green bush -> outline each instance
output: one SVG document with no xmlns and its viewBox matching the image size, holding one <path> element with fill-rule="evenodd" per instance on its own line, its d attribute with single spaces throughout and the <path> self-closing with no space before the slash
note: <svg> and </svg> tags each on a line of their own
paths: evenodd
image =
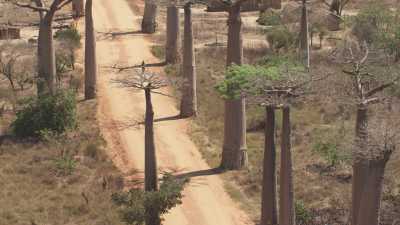
<svg viewBox="0 0 400 225">
<path fill-rule="evenodd" d="M 296 40 L 296 34 L 295 34 L 289 30 L 286 26 L 277 26 L 267 31 L 267 40 L 269 43 L 271 48 L 278 52 L 281 49 L 285 49 L 283 50 L 287 51 L 292 48 L 295 44 Z"/>
<path fill-rule="evenodd" d="M 270 26 L 274 26 L 279 25 L 282 23 L 280 15 L 276 12 L 272 10 L 268 10 L 263 13 L 262 13 L 257 21 L 260 25 Z"/>
<path fill-rule="evenodd" d="M 220 93 L 223 98 L 231 99 L 235 99 L 239 98 L 243 90 L 250 92 L 257 91 L 254 87 L 254 83 L 252 81 L 259 77 L 259 78 L 276 79 L 279 75 L 279 71 L 277 67 L 273 66 L 269 67 L 265 66 L 241 65 L 233 65 L 228 68 L 226 72 L 225 79 L 216 85 L 216 90 Z"/>
<path fill-rule="evenodd" d="M 295 201 L 295 209 L 296 219 L 296 223 L 300 225 L 306 225 L 311 223 L 312 221 L 312 214 L 309 209 L 306 208 L 305 204 L 301 201 Z"/>
<path fill-rule="evenodd" d="M 43 129 L 57 133 L 61 133 L 70 128 L 74 128 L 76 125 L 76 103 L 75 94 L 71 91 L 60 91 L 53 95 L 40 96 L 42 97 L 28 99 L 24 104 L 23 108 L 17 112 L 15 121 L 12 124 L 12 129 L 15 135 L 19 137 L 38 137 Z"/>
<path fill-rule="evenodd" d="M 112 196 L 112 201 L 120 208 L 121 220 L 127 224 L 140 225 L 144 224 L 147 218 L 152 215 L 148 214 L 149 211 L 156 211 L 161 216 L 177 205 L 181 204 L 182 193 L 184 186 L 188 180 L 184 179 L 175 179 L 172 175 L 166 174 L 162 180 L 159 191 L 147 192 L 137 188 L 132 189 L 127 192 L 115 193 Z"/>
<path fill-rule="evenodd" d="M 374 44 L 378 45 L 385 44 L 387 41 L 388 35 L 392 37 L 392 28 L 396 23 L 395 16 L 391 10 L 381 3 L 375 2 L 370 4 L 366 4 L 355 17 L 353 21 L 353 32 L 360 40 L 368 42 L 370 44 Z"/>
<path fill-rule="evenodd" d="M 324 137 L 319 135 L 314 139 L 316 139 L 313 144 L 312 149 L 313 152 L 318 154 L 328 163 L 329 167 L 335 167 L 338 165 L 342 163 L 349 162 L 351 157 L 351 156 L 344 151 L 343 150 L 341 144 L 340 146 L 341 141 L 344 141 L 344 137 L 341 137 L 341 135 L 336 135 L 332 137 L 326 136 L 328 137 Z"/>
<path fill-rule="evenodd" d="M 60 157 L 61 158 L 55 160 L 55 164 L 59 175 L 65 176 L 69 175 L 73 174 L 72 173 L 76 167 L 76 163 L 77 163 L 73 158 L 73 157 L 69 155 L 67 155 Z"/>
<path fill-rule="evenodd" d="M 54 37 L 58 40 L 64 42 L 66 42 L 70 44 L 72 48 L 76 48 L 80 47 L 81 43 L 81 41 L 80 43 L 82 37 L 77 28 L 73 26 L 72 26 L 65 29 L 61 29 L 56 32 Z"/>
</svg>

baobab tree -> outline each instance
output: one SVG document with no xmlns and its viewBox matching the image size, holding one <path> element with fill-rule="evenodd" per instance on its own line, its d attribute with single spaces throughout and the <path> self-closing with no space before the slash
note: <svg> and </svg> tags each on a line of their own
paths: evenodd
<svg viewBox="0 0 400 225">
<path fill-rule="evenodd" d="M 372 176 L 371 173 L 382 173 L 387 160 L 387 154 L 379 155 L 378 166 L 376 161 L 365 156 L 370 148 L 369 144 L 370 133 L 368 127 L 369 120 L 368 115 L 369 108 L 373 105 L 383 103 L 388 96 L 384 96 L 384 90 L 394 85 L 398 82 L 399 78 L 388 72 L 390 74 L 382 73 L 376 76 L 369 67 L 373 63 L 373 59 L 369 60 L 369 48 L 365 42 L 357 53 L 352 47 L 345 47 L 345 55 L 340 57 L 346 60 L 340 63 L 350 66 L 350 69 L 344 67 L 343 72 L 346 78 L 344 84 L 338 84 L 342 86 L 337 96 L 340 96 L 344 94 L 343 99 L 351 104 L 355 105 L 357 110 L 356 114 L 355 135 L 355 147 L 353 151 L 353 168 L 351 222 L 352 225 L 361 225 L 366 224 L 373 225 L 377 225 L 379 220 L 379 206 L 380 198 L 377 203 L 377 195 L 378 189 L 373 189 L 377 192 L 366 192 L 371 189 L 372 182 L 382 182 L 376 176 Z M 377 60 L 382 62 L 382 59 Z"/>
<path fill-rule="evenodd" d="M 145 64 L 143 61 L 141 71 L 136 71 L 133 75 L 129 75 L 123 78 L 119 78 L 114 80 L 114 82 L 125 88 L 130 88 L 144 91 L 146 105 L 145 116 L 145 187 L 145 191 L 149 192 L 158 191 L 158 182 L 157 165 L 156 152 L 154 138 L 154 111 L 152 103 L 151 93 L 155 90 L 159 89 L 166 86 L 167 82 L 158 75 L 150 72 L 146 72 Z M 159 225 L 161 222 L 159 214 L 160 212 L 156 211 L 154 207 L 146 208 L 148 217 L 146 219 L 146 225 Z"/>
<path fill-rule="evenodd" d="M 283 109 L 281 155 L 280 202 L 280 224 L 291 225 L 295 224 L 294 208 L 291 153 L 290 132 L 290 105 L 294 99 L 298 101 L 309 92 L 310 84 L 322 78 L 313 78 L 297 62 L 290 62 L 282 58 L 278 63 L 273 62 L 262 66 L 239 65 L 234 65 L 228 68 L 226 77 L 222 82 L 217 85 L 217 90 L 226 98 L 237 98 L 244 96 L 256 104 L 265 105 L 266 111 L 265 144 L 263 170 L 262 210 L 261 225 L 276 225 L 278 221 L 277 199 L 276 192 L 276 157 L 275 134 L 275 109 Z"/>
<path fill-rule="evenodd" d="M 145 33 L 151 34 L 156 32 L 157 23 L 156 19 L 157 15 L 157 4 L 156 0 L 145 0 L 145 6 L 144 13 L 141 26 L 142 28 L 142 32 Z"/>
<path fill-rule="evenodd" d="M 43 0 L 37 0 L 29 1 L 29 3 L 24 3 L 17 0 L 11 0 L 11 2 L 17 6 L 30 9 L 34 11 L 38 12 L 40 20 L 39 30 L 38 45 L 38 72 L 37 87 L 38 95 L 49 94 L 53 94 L 55 90 L 56 65 L 55 60 L 55 51 L 53 41 L 53 32 L 52 25 L 56 12 L 58 11 L 71 2 L 73 0 L 53 0 L 48 8 L 44 3 Z"/>
<path fill-rule="evenodd" d="M 73 16 L 74 18 L 78 18 L 84 16 L 84 4 L 85 6 L 84 0 L 72 0 L 72 8 Z"/>
<path fill-rule="evenodd" d="M 302 0 L 302 12 L 300 24 L 299 46 L 299 52 L 300 58 L 304 63 L 305 67 L 308 68 L 310 67 L 310 41 L 309 35 L 310 35 L 309 30 L 308 11 L 307 6 L 307 2 L 306 0 Z"/>
<path fill-rule="evenodd" d="M 166 31 L 167 35 L 166 42 L 166 63 L 174 64 L 178 62 L 179 58 L 179 29 L 180 25 L 179 18 L 179 9 L 177 5 L 177 2 L 173 1 L 172 1 L 168 4 L 167 9 L 167 22 Z"/>
<path fill-rule="evenodd" d="M 222 157 L 220 166 L 225 169 L 240 169 L 247 164 L 246 126 L 246 120 L 245 99 L 242 95 L 239 99 L 225 99 L 224 135 Z M 230 3 L 228 10 L 228 35 L 227 56 L 227 60 L 226 64 L 229 68 L 232 64 L 241 65 L 243 60 L 243 44 L 241 28 L 242 27 L 241 10 L 241 4 L 246 1 L 240 0 Z"/>
<path fill-rule="evenodd" d="M 246 104 L 245 97 L 243 96 L 237 99 L 225 98 L 225 105 L 224 130 L 223 152 L 222 150 L 221 168 L 228 169 L 241 169 L 247 165 L 246 125 Z M 222 1 L 225 5 L 225 9 L 228 13 L 228 33 L 227 56 L 227 63 L 226 61 L 227 68 L 233 64 L 242 65 L 243 61 L 243 41 L 241 28 L 242 26 L 241 11 L 242 5 L 250 0 L 238 0 L 234 1 L 228 0 L 230 1 Z M 267 3 L 271 3 L 271 6 L 277 6 L 276 1 L 267 1 Z"/>
<path fill-rule="evenodd" d="M 96 48 L 96 40 L 94 28 L 92 6 L 94 0 L 86 0 L 86 5 L 85 9 L 86 13 L 85 22 L 85 99 L 92 99 L 96 97 L 96 89 L 97 71 Z"/>
<path fill-rule="evenodd" d="M 182 117 L 187 117 L 196 116 L 197 112 L 197 105 L 196 70 L 195 56 L 194 47 L 193 28 L 192 23 L 192 15 L 191 8 L 192 2 L 189 2 L 184 5 L 184 35 L 183 58 L 183 68 L 182 68 L 184 79 L 182 90 L 182 96 L 180 109 L 180 113 Z"/>
<path fill-rule="evenodd" d="M 278 224 L 278 218 L 276 200 L 276 158 L 275 135 L 275 109 L 282 109 L 281 152 L 280 170 L 279 215 L 279 225 L 295 225 L 295 218 L 292 167 L 291 144 L 290 104 L 295 100 L 299 101 L 304 96 L 308 93 L 307 89 L 309 88 L 310 84 L 323 78 L 311 78 L 301 70 L 294 70 L 290 72 L 287 71 L 279 75 L 279 79 L 269 80 L 265 80 L 256 79 L 253 86 L 262 91 L 257 91 L 254 99 L 266 106 L 265 148 L 264 152 L 263 175 L 262 206 L 261 221 L 261 225 L 274 225 Z M 294 73 L 293 75 L 284 73 Z"/>
</svg>

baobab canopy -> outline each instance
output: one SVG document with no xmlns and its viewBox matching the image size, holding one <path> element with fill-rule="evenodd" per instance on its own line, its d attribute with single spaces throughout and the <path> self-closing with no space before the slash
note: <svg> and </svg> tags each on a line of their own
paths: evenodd
<svg viewBox="0 0 400 225">
<path fill-rule="evenodd" d="M 242 11 L 254 11 L 265 10 L 269 8 L 281 9 L 281 0 L 244 0 L 241 7 Z M 228 0 L 209 0 L 208 2 L 208 6 L 207 11 L 212 12 L 219 12 L 226 11 L 229 6 L 229 3 L 234 3 L 234 1 Z"/>
</svg>

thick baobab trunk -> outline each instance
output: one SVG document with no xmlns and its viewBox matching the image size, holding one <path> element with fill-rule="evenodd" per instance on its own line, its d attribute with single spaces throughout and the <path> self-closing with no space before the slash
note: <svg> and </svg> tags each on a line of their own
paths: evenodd
<svg viewBox="0 0 400 225">
<path fill-rule="evenodd" d="M 176 64 L 179 60 L 178 46 L 179 40 L 179 11 L 178 7 L 174 4 L 167 7 L 167 30 L 166 51 L 166 63 Z"/>
<path fill-rule="evenodd" d="M 275 110 L 273 106 L 266 106 L 266 116 L 265 139 L 264 161 L 263 166 L 263 177 L 262 200 L 261 225 L 277 225 L 277 215 L 276 192 L 276 175 L 275 171 L 276 155 L 275 142 L 274 138 L 275 130 Z"/>
<path fill-rule="evenodd" d="M 241 97 L 240 99 L 225 99 L 225 112 L 224 143 L 222 157 L 221 167 L 227 169 L 239 169 L 247 165 L 246 127 L 246 121 L 245 98 Z M 241 65 L 243 57 L 242 36 L 241 29 L 242 23 L 240 10 L 241 10 L 240 5 L 234 5 L 229 9 L 228 28 L 227 64 L 227 66 L 234 64 Z"/>
<path fill-rule="evenodd" d="M 306 0 L 303 0 L 302 13 L 300 26 L 300 36 L 299 41 L 300 53 L 300 57 L 307 69 L 310 67 L 310 54 L 309 37 L 309 33 L 308 14 L 307 9 Z"/>
<path fill-rule="evenodd" d="M 385 167 L 389 159 L 390 153 L 388 156 L 381 159 L 374 159 L 369 161 L 369 166 L 368 175 L 366 179 L 364 190 L 362 194 L 358 214 L 358 220 L 356 225 L 362 225 L 366 224 L 371 225 L 379 225 L 379 215 L 383 183 Z"/>
<path fill-rule="evenodd" d="M 195 58 L 193 32 L 192 26 L 192 22 L 191 5 L 187 4 L 184 8 L 185 21 L 184 22 L 184 41 L 183 52 L 183 70 L 184 82 L 182 90 L 183 91 L 182 96 L 181 102 L 180 113 L 182 117 L 187 117 L 196 116 L 197 112 L 197 104 L 196 71 Z"/>
<path fill-rule="evenodd" d="M 280 202 L 279 225 L 295 225 L 295 212 L 294 208 L 293 187 L 292 169 L 291 146 L 291 141 L 290 112 L 290 107 L 284 107 L 283 110 L 281 145 L 281 155 L 280 190 Z"/>
<path fill-rule="evenodd" d="M 53 17 L 49 12 L 43 18 L 40 22 L 38 42 L 38 72 L 37 87 L 38 95 L 49 94 L 53 94 L 55 90 L 56 65 L 55 56 L 55 51 L 53 41 L 52 21 Z"/>
<path fill-rule="evenodd" d="M 352 191 L 352 207 L 351 211 L 352 219 L 352 225 L 358 225 L 358 215 L 360 208 L 361 200 L 366 182 L 369 173 L 369 169 L 368 161 L 361 156 L 362 152 L 353 152 L 353 168 Z M 356 126 L 356 135 L 355 139 L 356 147 L 357 151 L 362 151 L 366 143 L 368 119 L 367 114 L 367 109 L 365 106 L 361 106 L 357 109 Z"/>
<path fill-rule="evenodd" d="M 73 16 L 74 18 L 78 18 L 84 16 L 84 0 L 72 0 L 72 6 Z"/>
<path fill-rule="evenodd" d="M 153 122 L 154 124 L 154 114 L 151 97 L 151 91 L 148 87 L 145 90 L 146 107 L 145 118 L 145 191 L 149 191 L 149 192 L 158 190 L 157 167 L 156 152 L 155 147 Z M 160 220 L 159 213 L 153 208 L 148 208 L 146 221 L 146 225 L 160 225 L 161 221 Z"/>
<path fill-rule="evenodd" d="M 153 1 L 155 0 L 145 0 L 145 6 L 143 18 L 142 23 L 142 32 L 152 34 L 150 33 L 155 33 L 157 25 L 156 19 L 157 13 L 157 6 L 156 2 Z"/>
<path fill-rule="evenodd" d="M 92 0 L 87 0 L 86 3 L 85 31 L 86 34 L 85 39 L 85 99 L 92 99 L 96 97 L 96 87 L 97 71 L 96 48 L 96 43 L 94 27 L 93 21 L 92 4 Z"/>
</svg>

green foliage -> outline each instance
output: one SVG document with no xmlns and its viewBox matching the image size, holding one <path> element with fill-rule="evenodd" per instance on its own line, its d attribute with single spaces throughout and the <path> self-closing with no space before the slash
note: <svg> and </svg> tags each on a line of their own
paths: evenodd
<svg viewBox="0 0 400 225">
<path fill-rule="evenodd" d="M 275 81 L 288 78 L 287 77 L 290 73 L 294 73 L 299 77 L 304 70 L 304 66 L 294 60 L 289 56 L 268 56 L 259 61 L 256 65 L 232 65 L 226 70 L 225 79 L 218 83 L 215 87 L 218 93 L 225 99 L 238 99 L 244 91 L 248 94 L 255 95 L 259 94 L 261 90 L 259 86 L 260 82 L 264 82 Z"/>
<path fill-rule="evenodd" d="M 147 192 L 136 188 L 132 189 L 127 192 L 117 193 L 113 193 L 112 198 L 113 202 L 120 208 L 121 218 L 122 221 L 128 224 L 137 225 L 143 225 L 148 217 L 153 215 L 146 213 L 148 212 L 153 211 L 159 212 L 160 216 L 164 215 L 171 209 L 177 205 L 181 204 L 182 194 L 183 189 L 188 180 L 184 179 L 177 179 L 169 174 L 165 174 L 162 180 L 159 191 Z"/>
<path fill-rule="evenodd" d="M 329 167 L 335 167 L 340 164 L 342 163 L 349 162 L 350 159 L 350 155 L 345 152 L 342 148 L 343 145 L 341 145 L 344 140 L 343 136 L 339 134 L 339 135 L 330 136 L 324 135 L 325 136 L 319 135 L 317 135 L 313 144 L 312 149 L 313 152 L 320 155 L 328 163 Z M 324 131 L 327 132 L 333 132 L 331 131 Z"/>
<path fill-rule="evenodd" d="M 151 47 L 151 52 L 156 58 L 163 59 L 165 58 L 165 48 L 163 46 L 159 45 L 154 45 L 152 46 Z"/>
<path fill-rule="evenodd" d="M 366 4 L 360 11 L 357 16 L 354 17 L 353 22 L 353 33 L 361 40 L 378 47 L 386 48 L 397 47 L 396 45 L 400 42 L 398 33 L 399 27 L 396 20 L 395 14 L 388 8 L 380 2 L 371 2 L 373 3 Z"/>
<path fill-rule="evenodd" d="M 60 41 L 65 42 L 70 44 L 72 48 L 79 48 L 81 44 L 81 42 L 80 42 L 82 37 L 77 28 L 73 26 L 70 26 L 69 28 L 63 29 L 58 30 L 55 34 L 55 38 Z"/>
<path fill-rule="evenodd" d="M 257 21 L 260 25 L 271 26 L 281 25 L 282 21 L 280 16 L 279 13 L 276 12 L 272 10 L 268 10 L 263 13 L 262 13 Z"/>
<path fill-rule="evenodd" d="M 59 175 L 65 176 L 70 175 L 71 175 L 76 167 L 76 163 L 77 163 L 73 158 L 73 157 L 68 154 L 67 154 L 55 160 L 55 164 Z"/>
<path fill-rule="evenodd" d="M 74 57 L 72 57 L 70 52 L 62 51 L 57 51 L 56 54 L 56 70 L 57 74 L 61 74 L 66 72 L 69 70 L 73 69 L 74 63 Z"/>
<path fill-rule="evenodd" d="M 262 66 L 244 65 L 238 66 L 240 65 L 232 65 L 227 69 L 225 78 L 223 81 L 216 85 L 216 90 L 220 93 L 223 98 L 236 99 L 240 97 L 243 90 L 251 91 L 253 85 L 251 81 L 257 78 L 257 77 L 261 77 L 269 79 L 277 79 L 279 75 L 278 68 L 273 66 L 271 67 Z"/>
<path fill-rule="evenodd" d="M 36 98 L 27 99 L 24 103 L 23 108 L 17 112 L 15 121 L 12 124 L 12 128 L 15 135 L 19 137 L 36 137 L 40 135 L 41 131 L 46 130 L 52 131 L 57 133 L 61 133 L 70 128 L 74 128 L 76 125 L 76 103 L 75 94 L 71 91 L 60 90 L 53 95 L 47 95 Z"/>
<path fill-rule="evenodd" d="M 283 26 L 278 26 L 274 27 L 267 31 L 267 40 L 269 43 L 271 48 L 275 50 L 275 51 L 279 51 L 281 49 L 285 49 L 283 50 L 288 51 L 290 49 L 295 45 L 296 41 L 296 34 L 290 31 L 287 27 L 282 25 Z"/>
<path fill-rule="evenodd" d="M 301 201 L 297 200 L 296 202 L 295 200 L 295 209 L 296 219 L 296 223 L 300 225 L 306 225 L 311 223 L 312 221 L 312 214 L 309 209 L 306 208 L 305 204 Z"/>
</svg>

